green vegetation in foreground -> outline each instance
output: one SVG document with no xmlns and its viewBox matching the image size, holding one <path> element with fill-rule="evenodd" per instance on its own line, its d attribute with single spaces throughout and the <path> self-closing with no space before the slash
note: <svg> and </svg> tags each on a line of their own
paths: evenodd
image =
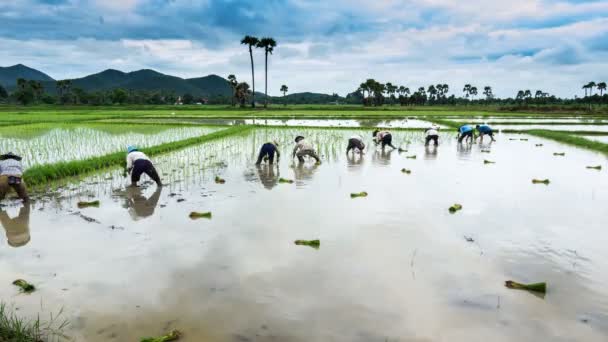
<svg viewBox="0 0 608 342">
<path fill-rule="evenodd" d="M 178 330 L 174 329 L 167 334 L 159 337 L 149 337 L 143 338 L 139 341 L 144 342 L 164 342 L 175 341 L 179 339 L 181 337 L 182 333 Z"/>
<path fill-rule="evenodd" d="M 99 170 L 105 168 L 118 165 L 124 165 L 125 161 L 125 152 L 116 152 L 107 155 L 89 158 L 81 160 L 55 163 L 37 166 L 28 169 L 24 174 L 24 179 L 29 185 L 36 186 L 40 186 L 50 182 Z M 205 135 L 187 139 L 158 145 L 140 149 L 149 156 L 152 156 L 198 144 L 231 135 L 248 131 L 253 126 L 238 126 Z"/>
<path fill-rule="evenodd" d="M 553 140 L 559 142 L 575 146 L 608 154 L 608 144 L 596 141 L 591 140 L 581 137 L 563 132 L 550 131 L 546 130 L 529 130 L 524 132 L 533 135 L 539 137 Z"/>
<path fill-rule="evenodd" d="M 30 321 L 19 317 L 3 303 L 0 303 L 0 341 L 13 342 L 44 342 L 52 340 L 53 336 L 64 335 L 60 332 L 68 325 L 67 321 L 58 322 L 57 317 L 61 316 L 62 311 L 54 317 L 52 315 L 49 322 L 43 322 L 38 318 Z"/>
</svg>

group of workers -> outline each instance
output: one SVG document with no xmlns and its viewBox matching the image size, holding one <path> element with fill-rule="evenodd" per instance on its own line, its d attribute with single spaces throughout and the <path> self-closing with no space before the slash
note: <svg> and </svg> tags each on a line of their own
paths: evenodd
<svg viewBox="0 0 608 342">
<path fill-rule="evenodd" d="M 22 178 L 23 172 L 22 157 L 10 152 L 0 156 L 0 200 L 4 199 L 7 192 L 12 188 L 23 201 L 29 200 L 25 184 Z M 143 174 L 148 175 L 160 188 L 162 184 L 159 175 L 149 157 L 134 146 L 127 146 L 126 169 L 130 175 L 131 185 L 135 187 Z M 486 134 L 495 142 L 493 131 L 490 126 L 484 124 L 474 126 L 467 124 L 458 127 L 458 143 L 475 141 L 475 130 L 479 131 L 479 137 L 483 142 L 483 138 Z M 304 162 L 306 157 L 314 159 L 317 164 L 321 163 L 319 156 L 313 145 L 306 140 L 304 136 L 298 135 L 295 139 L 295 145 L 292 152 L 292 158 L 297 158 L 300 163 Z M 276 157 L 277 163 L 280 159 L 279 142 L 273 141 L 262 145 L 255 165 L 260 165 L 264 160 L 273 165 Z M 373 141 L 376 146 L 381 145 L 383 150 L 388 146 L 393 149 L 397 149 L 392 143 L 392 136 L 391 131 L 375 129 L 372 134 Z M 363 152 L 366 146 L 360 134 L 349 137 L 346 153 L 353 151 Z M 439 146 L 439 126 L 433 125 L 425 130 L 425 147 L 433 142 L 435 146 Z"/>
</svg>

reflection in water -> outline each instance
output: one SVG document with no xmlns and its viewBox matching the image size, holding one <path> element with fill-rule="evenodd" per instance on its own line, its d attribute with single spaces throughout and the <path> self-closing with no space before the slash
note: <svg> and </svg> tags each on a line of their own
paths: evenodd
<svg viewBox="0 0 608 342">
<path fill-rule="evenodd" d="M 259 178 L 260 181 L 265 188 L 269 190 L 273 188 L 278 184 L 278 180 L 280 175 L 278 166 L 278 162 L 276 165 L 276 171 L 275 169 L 275 165 L 271 164 L 261 164 L 256 166 Z"/>
<path fill-rule="evenodd" d="M 458 155 L 460 159 L 469 159 L 471 155 L 472 148 L 473 144 L 464 142 L 460 143 L 461 142 L 457 143 L 457 147 Z"/>
<path fill-rule="evenodd" d="M 396 150 L 393 149 L 389 150 L 383 149 L 381 151 L 375 150 L 372 159 L 373 164 L 384 166 L 390 165 L 391 158 L 391 154 Z"/>
<path fill-rule="evenodd" d="M 438 147 L 435 145 L 429 145 L 425 146 L 425 159 L 430 160 L 432 160 L 437 159 Z"/>
<path fill-rule="evenodd" d="M 355 152 L 347 154 L 347 162 L 348 168 L 349 170 L 353 170 L 360 169 L 362 166 L 364 162 L 364 154 L 362 153 L 353 153 Z"/>
<path fill-rule="evenodd" d="M 13 247 L 21 247 L 26 245 L 30 240 L 29 224 L 30 214 L 30 202 L 25 202 L 19 210 L 19 214 L 14 218 L 11 219 L 8 214 L 4 209 L 0 209 L 0 221 L 6 232 L 8 244 Z"/>
<path fill-rule="evenodd" d="M 292 168 L 294 171 L 294 175 L 296 182 L 300 185 L 306 183 L 302 181 L 311 180 L 315 172 L 318 168 L 318 164 L 314 163 L 302 163 L 300 162 L 296 164 L 292 164 Z"/>
<path fill-rule="evenodd" d="M 141 187 L 128 187 L 126 193 L 126 197 L 125 208 L 128 208 L 129 213 L 134 221 L 138 220 L 141 218 L 145 218 L 153 215 L 156 207 L 158 203 L 162 191 L 162 187 L 156 187 L 155 191 L 150 198 L 147 198 L 143 195 Z"/>
</svg>

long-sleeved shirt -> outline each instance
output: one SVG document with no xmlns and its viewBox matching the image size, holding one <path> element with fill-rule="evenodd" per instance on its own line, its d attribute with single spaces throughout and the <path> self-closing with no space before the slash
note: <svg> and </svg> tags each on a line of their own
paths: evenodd
<svg viewBox="0 0 608 342">
<path fill-rule="evenodd" d="M 10 159 L 1 160 L 0 163 L 0 175 L 4 175 L 11 176 L 21 177 L 23 173 L 23 167 L 21 161 L 20 161 L 8 158 Z"/>
<path fill-rule="evenodd" d="M 311 144 L 309 144 L 304 138 L 297 143 L 296 144 L 293 150 L 292 156 L 293 155 L 295 156 L 298 151 L 303 151 L 310 150 L 314 151 L 314 149 Z"/>
<path fill-rule="evenodd" d="M 434 126 L 429 128 L 426 130 L 426 136 L 434 136 L 438 135 L 438 127 Z"/>
<path fill-rule="evenodd" d="M 473 127 L 469 125 L 464 125 L 460 127 L 459 130 L 461 134 L 464 133 L 465 133 L 473 131 Z"/>
<path fill-rule="evenodd" d="M 482 124 L 484 125 L 479 125 L 478 131 L 481 133 L 489 133 L 493 131 L 489 125 Z"/>
<path fill-rule="evenodd" d="M 389 131 L 379 131 L 374 138 L 374 141 L 377 143 L 381 142 L 385 136 L 391 134 Z"/>
<path fill-rule="evenodd" d="M 133 167 L 133 163 L 137 160 L 151 160 L 142 152 L 138 151 L 134 151 L 132 152 L 127 154 L 126 160 L 127 168 L 127 169 L 131 169 Z"/>
</svg>

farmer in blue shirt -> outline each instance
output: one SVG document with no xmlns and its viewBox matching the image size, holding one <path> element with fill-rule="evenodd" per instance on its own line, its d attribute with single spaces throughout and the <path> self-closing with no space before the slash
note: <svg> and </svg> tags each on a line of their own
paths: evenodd
<svg viewBox="0 0 608 342">
<path fill-rule="evenodd" d="M 472 142 L 474 138 L 473 133 L 474 135 L 474 129 L 471 125 L 465 124 L 458 128 L 458 142 L 461 143 L 465 138 L 469 138 Z"/>
<path fill-rule="evenodd" d="M 496 140 L 494 139 L 493 135 L 493 131 L 490 126 L 486 125 L 487 124 L 483 124 L 481 125 L 476 125 L 476 128 L 479 133 L 480 133 L 480 142 L 483 142 L 483 136 L 485 135 L 489 135 L 491 139 L 492 142 Z"/>
</svg>

